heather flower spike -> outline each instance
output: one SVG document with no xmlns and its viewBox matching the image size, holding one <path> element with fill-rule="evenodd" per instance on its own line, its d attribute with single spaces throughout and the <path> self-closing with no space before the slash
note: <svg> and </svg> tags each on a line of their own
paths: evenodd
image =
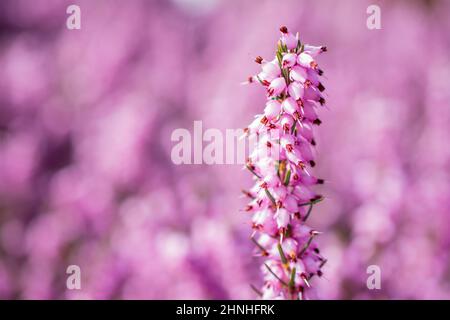
<svg viewBox="0 0 450 320">
<path fill-rule="evenodd" d="M 262 257 L 264 261 L 261 268 L 264 276 L 264 284 L 261 290 L 252 287 L 264 299 L 309 299 L 313 297 L 312 285 L 310 281 L 313 276 L 322 276 L 321 268 L 327 261 L 321 255 L 314 238 L 321 233 L 305 225 L 314 205 L 324 198 L 313 191 L 314 186 L 325 182 L 311 174 L 311 168 L 315 166 L 314 155 L 315 140 L 312 127 L 321 123 L 317 111 L 326 103 L 321 93 L 325 90 L 320 78 L 322 71 L 315 59 L 320 54 L 327 51 L 326 47 L 305 45 L 301 44 L 298 34 L 294 35 L 283 25 L 274 60 L 266 60 L 258 56 L 255 60 L 262 68 L 261 72 L 249 78 L 251 83 L 259 83 L 266 89 L 267 101 L 263 113 L 256 116 L 254 121 L 245 131 L 248 136 L 256 137 L 256 145 L 248 160 L 246 167 L 253 175 L 255 182 L 254 188 L 244 193 L 251 199 L 245 210 L 253 214 L 252 223 L 253 232 L 251 238 L 256 246 L 256 255 Z"/>
</svg>

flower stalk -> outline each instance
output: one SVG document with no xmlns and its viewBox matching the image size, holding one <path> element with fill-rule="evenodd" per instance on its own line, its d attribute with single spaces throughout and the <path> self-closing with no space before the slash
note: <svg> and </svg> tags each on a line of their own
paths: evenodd
<svg viewBox="0 0 450 320">
<path fill-rule="evenodd" d="M 315 166 L 315 150 L 314 127 L 321 124 L 317 111 L 326 103 L 322 93 L 326 89 L 319 78 L 323 73 L 315 59 L 321 53 L 327 51 L 326 47 L 319 47 L 302 44 L 298 35 L 293 35 L 283 25 L 274 60 L 268 61 L 259 56 L 255 60 L 263 68 L 257 75 L 250 77 L 248 83 L 259 83 L 265 88 L 267 96 L 266 106 L 263 113 L 256 116 L 254 121 L 244 130 L 249 138 L 256 138 L 256 145 L 249 157 L 246 167 L 253 175 L 255 182 L 254 187 L 244 193 L 251 199 L 245 210 L 253 214 L 252 221 L 253 234 L 251 238 L 264 260 L 262 267 L 264 282 L 261 290 L 251 287 L 264 299 L 308 299 L 312 297 L 311 278 L 315 275 L 322 276 L 321 269 L 326 261 L 320 254 L 315 239 L 319 233 L 305 224 L 314 206 L 324 198 L 315 192 L 313 186 L 325 182 L 312 175 L 311 168 Z"/>
</svg>

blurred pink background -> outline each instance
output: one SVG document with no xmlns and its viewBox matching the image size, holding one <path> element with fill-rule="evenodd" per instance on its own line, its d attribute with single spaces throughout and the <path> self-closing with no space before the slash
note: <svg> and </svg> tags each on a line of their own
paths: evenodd
<svg viewBox="0 0 450 320">
<path fill-rule="evenodd" d="M 252 256 L 249 217 L 239 210 L 246 204 L 239 191 L 251 185 L 251 174 L 237 165 L 174 165 L 171 160 L 171 132 L 177 128 L 193 129 L 193 120 L 203 120 L 203 128 L 234 129 L 246 127 L 264 107 L 264 92 L 260 87 L 239 85 L 259 69 L 253 59 L 257 54 L 270 59 L 274 54 L 280 24 L 300 33 L 302 41 L 316 45 L 326 45 L 330 51 L 320 57 L 330 110 L 320 113 L 323 123 L 318 130 L 318 156 L 316 173 L 328 182 L 320 189 L 327 199 L 315 207 L 310 224 L 325 233 L 319 239 L 322 254 L 329 259 L 322 278 L 313 280 L 321 299 L 413 299 L 450 298 L 450 89 L 450 1 L 249 1 L 202 0 L 106 1 L 9 0 L 0 4 L 0 299 L 256 299 L 249 284 L 261 285 L 259 262 Z M 66 267 L 73 264 L 81 267 L 82 290 L 66 289 Z M 371 3 L 381 6 L 382 30 L 368 30 L 366 9 Z M 81 30 L 66 29 L 67 5 L 76 3 L 81 9 Z M 374 264 L 382 269 L 382 290 L 367 290 L 367 267 Z"/>
</svg>

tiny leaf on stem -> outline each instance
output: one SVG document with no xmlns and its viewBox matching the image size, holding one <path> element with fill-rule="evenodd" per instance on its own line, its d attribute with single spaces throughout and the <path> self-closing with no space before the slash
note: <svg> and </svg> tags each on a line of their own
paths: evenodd
<svg viewBox="0 0 450 320">
<path fill-rule="evenodd" d="M 299 206 L 303 206 L 312 205 L 316 204 L 320 202 L 325 198 L 321 197 L 317 199 L 315 199 L 313 200 L 305 203 L 299 204 Z"/>
<path fill-rule="evenodd" d="M 280 244 L 278 242 L 278 245 L 277 245 L 281 260 L 284 265 L 288 264 L 286 263 L 288 262 L 283 250 Z"/>
<path fill-rule="evenodd" d="M 252 243 L 253 241 L 255 245 L 261 250 L 263 255 L 266 255 L 267 254 L 267 250 L 260 244 L 258 243 L 254 237 L 251 237 Z"/>
<path fill-rule="evenodd" d="M 288 186 L 290 181 L 291 174 L 291 170 L 288 170 L 285 177 L 284 184 L 286 186 Z"/>
<path fill-rule="evenodd" d="M 279 282 L 285 286 L 287 286 L 289 285 L 285 282 L 275 274 L 271 268 L 265 263 L 264 264 L 265 266 L 268 270 Z"/>
<path fill-rule="evenodd" d="M 247 163 L 246 167 L 250 172 L 256 176 L 256 177 L 261 178 L 260 174 L 259 176 Z"/>
<path fill-rule="evenodd" d="M 261 291 L 256 288 L 253 284 L 250 284 L 251 289 L 259 296 L 262 297 L 263 295 Z"/>
<path fill-rule="evenodd" d="M 313 205 L 314 204 L 310 204 L 310 206 L 307 213 L 303 219 L 303 221 L 306 221 L 310 215 L 312 211 Z"/>
<path fill-rule="evenodd" d="M 296 269 L 295 266 L 292 270 L 290 277 L 289 286 L 291 288 L 293 288 L 295 284 L 295 277 L 296 273 Z"/>
<path fill-rule="evenodd" d="M 268 189 L 265 189 L 265 192 L 268 197 L 273 204 L 275 206 L 276 206 L 276 202 L 274 198 Z"/>
<path fill-rule="evenodd" d="M 308 240 L 307 243 L 305 243 L 304 247 L 302 249 L 299 254 L 299 257 L 303 257 L 302 256 L 306 251 L 312 242 L 313 238 L 314 238 L 315 234 L 312 234 Z"/>
</svg>

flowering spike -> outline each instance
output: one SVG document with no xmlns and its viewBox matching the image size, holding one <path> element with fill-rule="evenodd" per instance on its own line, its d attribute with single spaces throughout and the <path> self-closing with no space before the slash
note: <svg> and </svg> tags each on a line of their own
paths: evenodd
<svg viewBox="0 0 450 320">
<path fill-rule="evenodd" d="M 310 278 L 315 275 L 322 276 L 321 268 L 326 261 L 321 255 L 314 238 L 320 233 L 304 224 L 316 204 L 324 199 L 311 189 L 318 184 L 323 184 L 324 179 L 318 179 L 308 171 L 316 165 L 313 149 L 316 144 L 312 127 L 321 123 L 316 110 L 326 102 L 321 93 L 326 89 L 319 76 L 324 72 L 319 68 L 316 59 L 322 52 L 326 52 L 326 47 L 303 44 L 300 40 L 298 34 L 294 35 L 284 25 L 280 29 L 281 34 L 273 60 L 265 60 L 258 56 L 255 60 L 261 66 L 262 71 L 250 78 L 262 85 L 267 94 L 267 100 L 263 113 L 258 115 L 246 131 L 247 136 L 257 137 L 256 148 L 249 157 L 246 167 L 256 177 L 255 186 L 247 193 L 243 193 L 251 199 L 246 211 L 253 214 L 252 222 L 253 230 L 251 239 L 261 251 L 264 262 L 262 268 L 264 276 L 264 287 L 259 291 L 263 299 L 309 298 L 308 290 L 311 286 Z"/>
</svg>

